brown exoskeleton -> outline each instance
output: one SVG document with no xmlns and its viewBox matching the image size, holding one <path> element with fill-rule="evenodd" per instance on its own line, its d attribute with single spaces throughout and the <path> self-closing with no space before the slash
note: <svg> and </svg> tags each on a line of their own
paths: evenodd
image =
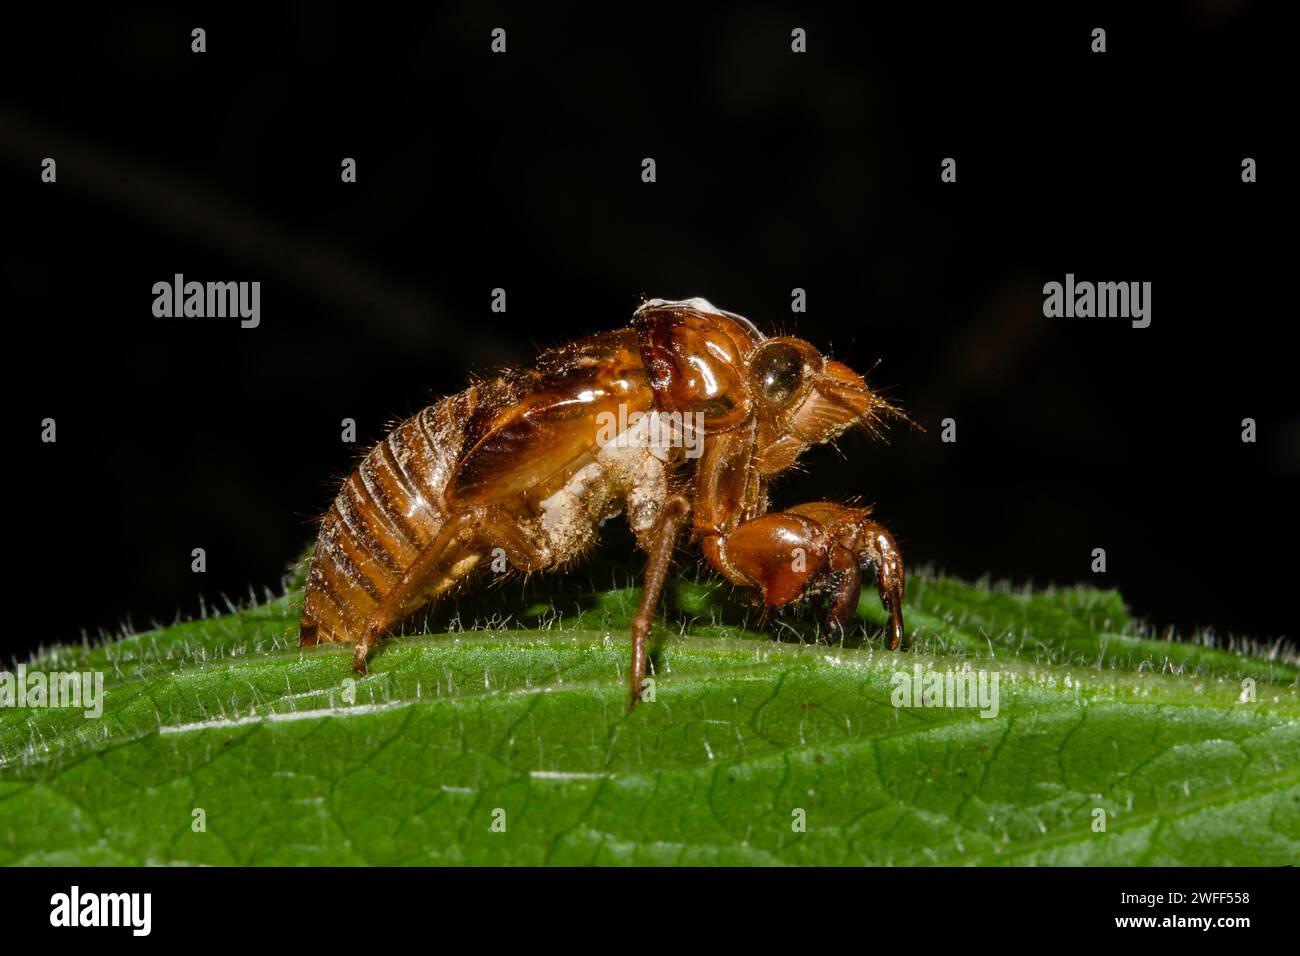
<svg viewBox="0 0 1300 956">
<path fill-rule="evenodd" d="M 777 608 L 814 595 L 827 596 L 829 622 L 842 628 L 856 613 L 862 571 L 873 572 L 889 619 L 888 646 L 896 650 L 903 636 L 904 565 L 891 535 L 862 509 L 821 501 L 769 513 L 768 484 L 812 445 L 830 440 L 856 425 L 875 431 L 884 414 L 897 414 L 857 373 L 795 337 L 764 337 L 748 320 L 700 300 L 649 300 L 636 311 L 632 325 L 545 351 L 531 367 L 507 372 L 432 405 L 395 427 L 350 476 L 322 521 L 307 580 L 300 643 L 355 641 L 354 668 L 361 673 L 376 642 L 403 618 L 450 590 L 499 548 L 520 571 L 555 569 L 582 556 L 594 544 L 600 521 L 625 512 L 640 547 L 649 554 L 641 600 L 632 626 L 631 701 L 637 703 L 644 684 L 652 619 L 678 537 L 687 527 L 710 564 L 733 584 L 757 589 L 766 607 Z"/>
</svg>

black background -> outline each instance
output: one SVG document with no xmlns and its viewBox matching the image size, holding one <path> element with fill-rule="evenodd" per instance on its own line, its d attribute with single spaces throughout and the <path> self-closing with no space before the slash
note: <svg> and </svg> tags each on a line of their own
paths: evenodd
<svg viewBox="0 0 1300 956">
<path fill-rule="evenodd" d="M 0 101 L 8 419 L 10 598 L 30 610 L 30 624 L 0 637 L 4 653 L 195 612 L 199 602 L 276 585 L 349 467 L 391 422 L 460 387 L 468 374 L 528 360 L 536 347 L 625 323 L 642 297 L 706 297 L 770 330 L 794 331 L 863 370 L 928 429 L 816 451 L 777 491 L 777 504 L 860 493 L 874 503 L 913 566 L 931 564 L 961 576 L 1112 586 L 1152 625 L 1269 637 L 1296 633 L 1290 616 L 1299 438 L 1285 286 L 1293 269 L 1277 187 L 1291 172 L 1276 143 L 1294 118 L 1281 82 L 1290 55 L 1278 8 L 1255 3 L 1144 4 L 1145 13 L 918 9 L 906 17 L 866 8 L 765 4 L 732 8 L 465 4 L 431 9 L 261 7 L 236 15 L 220 7 L 65 10 L 8 24 Z M 1084 280 L 1152 281 L 1152 325 L 1042 317 L 1042 284 L 1070 272 Z M 262 282 L 262 324 L 153 318 L 151 285 L 179 271 L 188 279 Z M 41 157 L 57 158 L 58 184 L 40 183 Z M 359 445 L 340 442 L 341 418 L 357 419 Z M 1092 548 L 1107 549 L 1109 574 L 1090 573 Z M 491 55 L 489 32 L 507 28 L 508 53 Z M 1244 156 L 1258 160 L 1260 183 L 1240 182 Z M 340 183 L 342 157 L 358 160 L 358 183 Z M 807 289 L 808 313 L 790 314 L 792 288 Z M 1089 52 L 1094 26 L 1108 29 L 1108 52 Z M 793 27 L 807 29 L 809 53 L 790 52 Z M 957 159 L 958 182 L 940 183 L 940 160 Z M 58 443 L 40 443 L 40 421 L 57 419 Z M 192 27 L 206 28 L 208 53 L 190 52 Z M 207 574 L 191 573 L 191 548 L 207 549 Z M 508 313 L 490 312 L 492 288 L 507 289 Z M 1242 418 L 1258 420 L 1258 443 L 1240 441 Z M 940 443 L 942 418 L 956 419 L 958 442 Z M 619 535 L 593 561 L 626 557 Z M 657 183 L 640 182 L 645 156 L 657 160 Z"/>
</svg>

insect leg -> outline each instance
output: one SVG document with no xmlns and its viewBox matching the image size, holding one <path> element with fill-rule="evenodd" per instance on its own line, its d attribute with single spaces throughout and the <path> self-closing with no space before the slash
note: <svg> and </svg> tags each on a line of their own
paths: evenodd
<svg viewBox="0 0 1300 956">
<path fill-rule="evenodd" d="M 822 576 L 830 566 L 832 542 L 825 528 L 814 519 L 797 514 L 780 512 L 765 514 L 742 523 L 729 533 L 710 536 L 703 541 L 703 551 L 709 562 L 733 584 L 761 589 L 764 604 L 771 608 L 780 607 L 803 598 L 814 580 Z"/>
<path fill-rule="evenodd" d="M 655 531 L 643 583 L 641 600 L 632 624 L 632 652 L 629 707 L 633 707 L 640 701 L 647 668 L 647 643 L 652 628 L 654 612 L 667 575 L 677 537 L 689 513 L 690 503 L 684 496 L 676 496 L 665 504 Z"/>
<path fill-rule="evenodd" d="M 826 617 L 828 625 L 834 630 L 844 632 L 856 616 L 861 586 L 861 574 L 858 562 L 852 552 L 840 546 L 833 546 L 830 553 L 829 566 L 830 602 Z"/>
<path fill-rule="evenodd" d="M 829 623 L 842 628 L 855 616 L 862 571 L 873 571 L 882 603 L 890 615 L 888 649 L 897 650 L 904 634 L 902 605 L 905 583 L 904 563 L 892 536 L 883 526 L 868 517 L 870 511 L 829 502 L 813 502 L 780 512 L 766 514 L 740 524 L 729 534 L 705 539 L 704 552 L 709 561 L 732 583 L 760 588 L 766 606 L 779 607 L 821 591 L 831 593 Z"/>
<path fill-rule="evenodd" d="M 810 517 L 822 524 L 837 544 L 851 552 L 861 570 L 874 572 L 881 604 L 889 614 L 889 650 L 898 650 L 904 634 L 902 607 L 905 585 L 905 566 L 897 545 L 889 531 L 870 517 L 870 508 L 854 508 L 831 502 L 815 502 L 793 507 L 789 511 Z"/>
<path fill-rule="evenodd" d="M 882 604 L 889 613 L 889 650 L 898 650 L 904 634 L 902 607 L 905 585 L 905 569 L 902 557 L 892 536 L 884 527 L 872 520 L 863 518 L 857 522 L 856 529 L 859 534 L 856 550 L 860 565 L 872 567 L 876 573 L 878 590 Z"/>
<path fill-rule="evenodd" d="M 398 581 L 369 615 L 354 648 L 353 667 L 357 673 L 364 673 L 367 660 L 374 647 L 387 631 L 403 617 L 426 601 L 431 583 L 440 583 L 439 592 L 451 586 L 455 581 L 436 582 L 438 575 L 468 574 L 469 566 L 458 572 L 461 558 L 476 562 L 472 550 L 490 537 L 510 537 L 508 530 L 514 527 L 514 519 L 497 506 L 478 506 L 451 514 L 436 536 L 404 572 Z"/>
</svg>

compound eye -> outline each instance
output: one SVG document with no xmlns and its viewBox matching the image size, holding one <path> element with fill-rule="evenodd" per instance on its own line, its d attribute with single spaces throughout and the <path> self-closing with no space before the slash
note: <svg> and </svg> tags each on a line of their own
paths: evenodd
<svg viewBox="0 0 1300 956">
<path fill-rule="evenodd" d="M 798 391 L 803 381 L 804 371 L 802 358 L 798 351 L 788 345 L 776 344 L 764 349 L 754 362 L 754 371 L 763 399 L 774 405 L 785 405 Z"/>
</svg>

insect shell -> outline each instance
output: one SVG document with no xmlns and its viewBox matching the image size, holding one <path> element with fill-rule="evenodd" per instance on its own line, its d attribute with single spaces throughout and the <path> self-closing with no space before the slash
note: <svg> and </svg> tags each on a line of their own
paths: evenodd
<svg viewBox="0 0 1300 956">
<path fill-rule="evenodd" d="M 796 337 L 764 337 L 748 320 L 698 298 L 682 301 L 649 300 L 635 311 L 631 325 L 547 350 L 530 367 L 513 370 L 440 401 L 396 426 L 353 471 L 322 520 L 307 580 L 299 643 L 355 642 L 354 667 L 360 673 L 377 642 L 400 621 L 458 585 L 499 548 L 513 568 L 529 572 L 556 569 L 579 558 L 593 546 L 600 523 L 623 512 L 648 560 L 639 607 L 632 626 L 631 701 L 635 705 L 645 684 L 648 637 L 676 543 L 687 534 L 709 564 L 731 583 L 751 590 L 771 609 L 813 597 L 823 602 L 830 625 L 843 627 L 854 617 L 863 572 L 872 575 L 889 618 L 889 647 L 896 650 L 903 636 L 904 565 L 892 537 L 864 508 L 819 501 L 770 513 L 767 486 L 810 448 L 859 425 L 875 434 L 884 416 L 899 414 L 849 368 Z"/>
</svg>

